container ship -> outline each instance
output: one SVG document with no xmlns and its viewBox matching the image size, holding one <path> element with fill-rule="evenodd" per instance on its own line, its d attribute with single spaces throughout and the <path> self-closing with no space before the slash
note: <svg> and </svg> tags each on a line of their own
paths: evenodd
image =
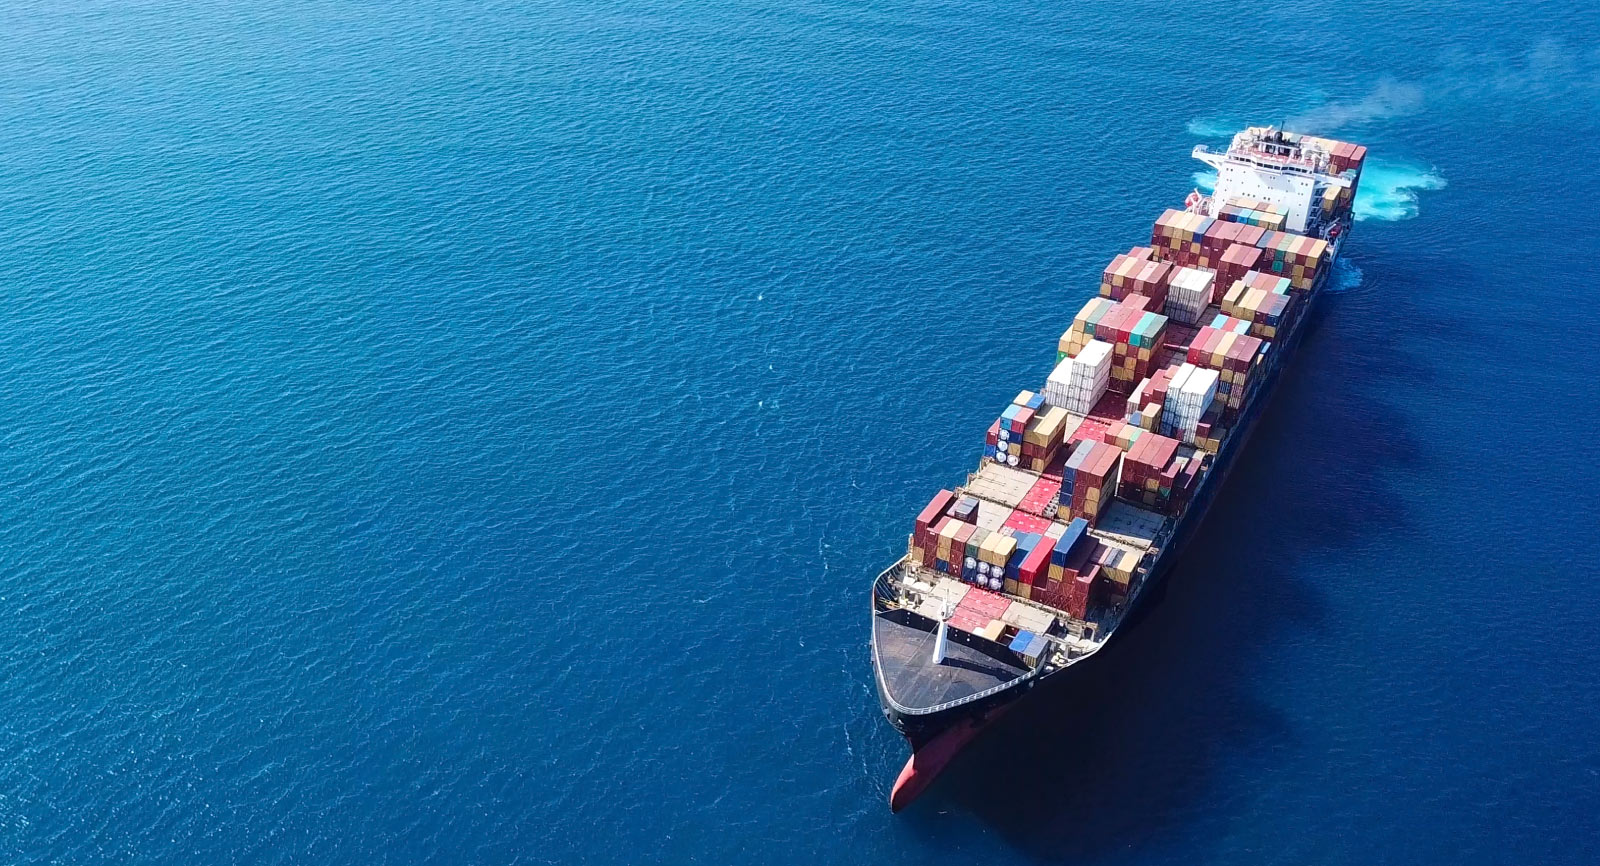
<svg viewBox="0 0 1600 866">
<path fill-rule="evenodd" d="M 1098 294 L 1083 304 L 1060 339 L 1054 365 L 1039 388 L 1021 391 L 988 429 L 980 466 L 958 486 L 937 492 L 917 516 L 905 555 L 877 576 L 872 587 L 872 655 L 877 692 L 884 715 L 908 740 L 912 752 L 889 795 L 895 812 L 913 801 L 981 730 L 1046 678 L 1062 683 L 1103 650 L 1173 566 L 1198 526 L 1292 353 L 1347 237 L 1366 147 L 1267 127 L 1245 128 L 1221 151 L 1198 145 L 1192 155 L 1217 171 L 1212 194 L 1191 191 L 1182 208 L 1167 209 L 1156 221 L 1148 244 L 1115 256 L 1104 270 Z"/>
</svg>

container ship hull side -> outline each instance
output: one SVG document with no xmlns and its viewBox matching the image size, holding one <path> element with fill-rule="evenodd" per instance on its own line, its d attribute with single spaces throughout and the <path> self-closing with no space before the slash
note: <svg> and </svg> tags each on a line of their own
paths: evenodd
<svg viewBox="0 0 1600 866">
<path fill-rule="evenodd" d="M 1361 148 L 1352 172 L 1345 172 L 1349 191 L 1343 216 L 1312 227 L 1328 238 L 1327 258 L 1304 293 L 1301 310 L 1279 340 L 1261 376 L 1214 453 L 1210 454 L 1186 504 L 1154 534 L 1148 555 L 1128 585 L 1125 600 L 1090 623 L 1092 638 L 1057 642 L 1046 655 L 1023 660 L 990 636 L 975 636 L 951 625 L 950 605 L 931 609 L 918 592 L 928 590 L 927 575 L 906 556 L 877 576 L 872 589 L 872 648 L 876 690 L 884 717 L 906 738 L 912 752 L 890 791 L 890 808 L 897 812 L 920 796 L 967 744 L 1037 686 L 1069 689 L 1088 663 L 1143 615 L 1157 587 L 1173 573 L 1254 431 L 1261 414 L 1308 329 L 1351 224 L 1348 207 L 1365 150 Z M 1283 135 L 1270 128 L 1254 128 L 1240 135 Z M 1200 206 L 1221 207 L 1224 202 L 1201 199 Z M 908 596 L 924 602 L 919 610 L 913 610 Z M 1012 598 L 1014 610 L 1023 600 Z"/>
</svg>

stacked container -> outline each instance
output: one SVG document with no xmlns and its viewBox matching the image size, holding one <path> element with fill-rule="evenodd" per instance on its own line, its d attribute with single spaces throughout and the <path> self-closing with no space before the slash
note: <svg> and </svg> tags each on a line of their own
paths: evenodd
<svg viewBox="0 0 1600 866">
<path fill-rule="evenodd" d="M 1188 444 L 1195 445 L 1197 428 L 1204 414 L 1211 409 L 1216 397 L 1220 378 L 1218 371 L 1185 363 L 1179 368 L 1168 391 L 1161 434 L 1176 439 Z"/>
<path fill-rule="evenodd" d="M 1037 414 L 1023 434 L 1021 466 L 1035 472 L 1043 472 L 1054 462 L 1067 434 L 1076 427 L 1076 419 L 1066 408 L 1058 406 L 1045 406 L 1043 412 Z"/>
<path fill-rule="evenodd" d="M 1237 329 L 1209 326 L 1200 330 L 1191 345 L 1187 357 L 1188 363 L 1219 371 L 1218 400 L 1221 419 L 1232 421 L 1258 385 L 1270 344 L 1253 335 L 1237 333 Z M 1207 435 L 1197 427 L 1195 444 L 1214 452 L 1218 449 L 1216 443 L 1203 441 L 1222 438 Z M 1239 320 L 1219 316 L 1217 324 L 1239 323 Z"/>
<path fill-rule="evenodd" d="M 1354 168 L 1359 176 L 1367 151 L 1367 147 L 1340 141 L 1324 140 L 1325 146 L 1329 145 L 1330 157 L 1329 164 L 1330 172 L 1337 175 L 1341 175 L 1350 169 Z"/>
<path fill-rule="evenodd" d="M 1018 466 L 1025 458 L 1023 446 L 1026 432 L 1044 408 L 1044 397 L 1031 391 L 1021 391 L 986 433 L 985 457 L 1012 466 Z"/>
<path fill-rule="evenodd" d="M 1100 319 L 1117 306 L 1117 302 L 1104 298 L 1096 297 L 1086 302 L 1074 319 L 1072 324 L 1067 331 L 1063 333 L 1058 343 L 1057 363 L 1077 355 L 1088 342 L 1093 339 L 1094 329 Z"/>
<path fill-rule="evenodd" d="M 1256 269 L 1264 254 L 1263 250 L 1250 244 L 1232 243 L 1224 250 L 1216 265 L 1217 277 L 1216 286 L 1224 291 L 1248 272 Z"/>
<path fill-rule="evenodd" d="M 1313 285 L 1317 275 L 1329 259 L 1329 246 L 1327 241 L 1291 233 L 1274 231 L 1265 233 L 1254 245 L 1263 250 L 1263 259 L 1256 266 L 1261 271 L 1289 278 L 1291 287 L 1297 290 L 1309 290 Z"/>
<path fill-rule="evenodd" d="M 1155 372 L 1138 386 L 1125 402 L 1125 412 L 1124 419 L 1127 424 L 1136 426 L 1143 430 L 1158 431 L 1163 417 L 1163 413 L 1172 379 L 1179 367 L 1169 366 Z"/>
<path fill-rule="evenodd" d="M 1098 576 L 1098 564 L 1090 561 L 1101 544 L 1087 534 L 1088 522 L 1076 518 L 1067 527 L 1065 533 L 1053 544 L 1048 563 L 1032 586 L 1031 599 L 1063 611 L 1080 620 L 1086 617 L 1090 588 Z"/>
<path fill-rule="evenodd" d="M 1144 558 L 1144 554 L 1139 551 L 1112 545 L 1102 545 L 1096 556 L 1096 561 L 1106 579 L 1105 582 L 1114 594 L 1125 595 L 1129 588 L 1134 574 Z"/>
<path fill-rule="evenodd" d="M 1298 296 L 1291 294 L 1289 278 L 1252 270 L 1233 284 L 1223 296 L 1221 307 L 1222 313 L 1251 323 L 1250 333 L 1265 339 L 1275 339 L 1279 330 L 1293 321 Z"/>
<path fill-rule="evenodd" d="M 933 527 L 946 513 L 956 501 L 955 493 L 948 490 L 939 490 L 919 514 L 915 521 L 909 554 L 915 564 L 923 565 L 923 554 L 930 545 L 930 536 Z"/>
<path fill-rule="evenodd" d="M 1059 363 L 1048 378 L 1045 387 L 1045 399 L 1051 404 L 1080 415 L 1086 415 L 1104 394 L 1112 377 L 1114 352 L 1111 344 L 1092 338 L 1075 356 Z"/>
<path fill-rule="evenodd" d="M 1153 308 L 1160 309 L 1166 300 L 1168 283 L 1172 270 L 1172 265 L 1153 258 L 1151 249 L 1145 247 L 1138 247 L 1125 254 L 1118 255 L 1104 271 L 1100 291 L 1100 297 L 1118 301 L 1134 294 L 1143 295 L 1151 299 Z"/>
<path fill-rule="evenodd" d="M 992 640 L 999 640 L 1006 627 L 1000 619 L 1011 603 L 1003 596 L 979 589 L 966 592 L 958 603 L 948 622 L 952 628 Z"/>
<path fill-rule="evenodd" d="M 1112 446 L 1125 453 L 1129 451 L 1143 434 L 1150 432 L 1137 425 L 1125 422 L 1116 421 L 1107 425 L 1101 441 Z"/>
<path fill-rule="evenodd" d="M 974 575 L 970 579 L 974 584 L 998 591 L 1003 588 L 1006 570 L 1017 550 L 1017 538 L 1002 532 L 990 532 L 977 547 L 975 559 Z"/>
<path fill-rule="evenodd" d="M 1113 360 L 1110 372 L 1110 388 L 1125 395 L 1149 373 L 1156 353 L 1165 338 L 1168 319 L 1164 314 L 1149 312 L 1150 298 L 1135 294 L 1113 303 L 1101 298 L 1094 299 L 1081 310 L 1062 342 L 1070 351 L 1094 339 L 1109 343 L 1113 346 Z M 1074 411 L 1086 415 L 1092 405 Z"/>
<path fill-rule="evenodd" d="M 1168 208 L 1156 222 L 1153 230 L 1151 242 L 1152 253 L 1156 258 L 1184 266 L 1199 266 L 1202 253 L 1202 240 L 1215 221 L 1199 214 Z"/>
<path fill-rule="evenodd" d="M 1082 308 L 1058 346 L 1058 358 L 1075 356 L 1088 342 L 1098 339 L 1113 345 L 1112 389 L 1125 394 L 1139 381 L 1147 375 L 1155 352 L 1164 339 L 1168 321 L 1167 315 L 1150 312 L 1151 302 L 1148 296 L 1133 294 L 1116 303 L 1103 298 L 1094 298 Z"/>
<path fill-rule="evenodd" d="M 1205 309 L 1213 303 L 1217 272 L 1206 269 L 1191 267 L 1178 267 L 1170 277 L 1165 312 L 1171 319 L 1187 324 L 1197 323 Z"/>
<path fill-rule="evenodd" d="M 1286 215 L 1280 206 L 1270 202 L 1241 198 L 1233 198 L 1219 208 L 1217 214 L 1218 219 L 1266 228 L 1275 231 L 1283 231 L 1286 221 Z"/>
<path fill-rule="evenodd" d="M 1093 524 L 1112 498 L 1120 450 L 1102 442 L 1084 440 L 1078 443 L 1073 449 L 1064 466 L 1056 513 L 1058 520 L 1084 519 Z"/>
<path fill-rule="evenodd" d="M 1178 440 L 1165 436 L 1149 433 L 1140 436 L 1124 457 L 1120 493 L 1123 497 L 1164 513 L 1169 511 L 1171 496 L 1179 467 L 1173 466 L 1179 444 Z"/>
<path fill-rule="evenodd" d="M 1241 335 L 1250 334 L 1251 322 L 1230 316 L 1224 313 L 1218 313 L 1211 320 L 1209 327 L 1219 330 Z"/>
</svg>

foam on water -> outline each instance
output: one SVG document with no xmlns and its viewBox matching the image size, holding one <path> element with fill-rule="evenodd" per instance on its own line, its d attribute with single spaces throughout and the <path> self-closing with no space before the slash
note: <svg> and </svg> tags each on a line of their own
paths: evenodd
<svg viewBox="0 0 1600 866">
<path fill-rule="evenodd" d="M 1350 291 L 1360 286 L 1364 275 L 1362 270 L 1348 256 L 1344 256 L 1335 261 L 1333 272 L 1324 289 L 1328 293 L 1341 293 Z"/>
<path fill-rule="evenodd" d="M 1398 221 L 1417 217 L 1419 210 L 1419 196 L 1421 192 L 1443 189 L 1446 185 L 1445 179 L 1434 170 L 1406 162 L 1390 162 L 1370 157 L 1364 168 L 1353 211 L 1357 220 Z"/>
</svg>

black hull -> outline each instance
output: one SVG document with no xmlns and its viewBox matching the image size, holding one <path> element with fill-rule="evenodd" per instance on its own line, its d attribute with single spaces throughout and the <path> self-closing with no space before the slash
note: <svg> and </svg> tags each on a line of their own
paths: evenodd
<svg viewBox="0 0 1600 866">
<path fill-rule="evenodd" d="M 913 751 L 919 750 L 932 740 L 952 728 L 965 723 L 985 724 L 1029 691 L 1041 677 L 1026 675 L 989 694 L 929 712 L 919 712 L 898 706 L 889 695 L 881 677 L 874 677 L 880 706 L 886 718 L 907 740 Z M 981 639 L 974 640 L 957 631 L 950 631 L 950 639 L 977 647 Z"/>
</svg>

